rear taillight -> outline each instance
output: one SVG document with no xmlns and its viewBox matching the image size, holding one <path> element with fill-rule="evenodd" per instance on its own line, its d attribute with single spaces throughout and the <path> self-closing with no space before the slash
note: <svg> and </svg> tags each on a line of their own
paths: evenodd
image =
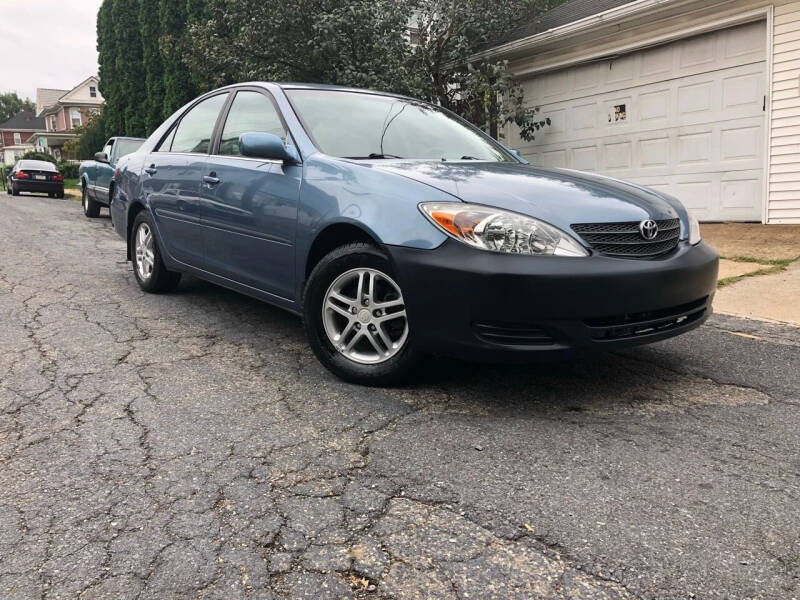
<svg viewBox="0 0 800 600">
<path fill-rule="evenodd" d="M 30 177 L 28 174 L 23 171 L 18 171 L 16 174 L 16 178 L 19 179 L 29 179 Z"/>
<path fill-rule="evenodd" d="M 62 182 L 63 180 L 63 176 L 59 173 L 58 173 L 52 178 L 57 182 Z"/>
</svg>

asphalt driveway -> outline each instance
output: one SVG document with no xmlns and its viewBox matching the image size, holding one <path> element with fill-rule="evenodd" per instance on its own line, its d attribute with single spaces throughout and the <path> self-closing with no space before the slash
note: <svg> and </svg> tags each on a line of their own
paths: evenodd
<svg viewBox="0 0 800 600">
<path fill-rule="evenodd" d="M 687 336 L 645 348 L 573 362 L 510 368 L 471 365 L 433 359 L 411 388 L 378 390 L 355 387 L 333 379 L 313 358 L 296 317 L 198 280 L 186 281 L 175 295 L 153 296 L 140 293 L 108 218 L 86 220 L 75 201 L 2 196 L 0 212 L 0 599 L 329 598 L 516 599 L 545 598 L 800 598 L 800 329 L 719 316 Z"/>
</svg>

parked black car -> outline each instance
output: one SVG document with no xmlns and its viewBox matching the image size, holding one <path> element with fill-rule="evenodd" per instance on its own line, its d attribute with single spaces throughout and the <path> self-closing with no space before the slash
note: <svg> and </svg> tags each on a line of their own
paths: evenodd
<svg viewBox="0 0 800 600">
<path fill-rule="evenodd" d="M 7 193 L 17 196 L 22 192 L 46 193 L 51 197 L 64 198 L 64 188 L 63 177 L 54 164 L 46 161 L 30 160 L 21 160 L 16 163 L 7 180 Z"/>
</svg>

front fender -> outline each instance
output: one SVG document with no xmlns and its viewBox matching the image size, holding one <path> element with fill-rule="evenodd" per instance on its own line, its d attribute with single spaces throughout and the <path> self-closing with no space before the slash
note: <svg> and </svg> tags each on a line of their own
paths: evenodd
<svg viewBox="0 0 800 600">
<path fill-rule="evenodd" d="M 428 250 L 439 247 L 447 238 L 426 219 L 418 209 L 419 202 L 458 201 L 456 197 L 425 184 L 394 174 L 317 154 L 308 158 L 304 164 L 304 174 L 297 214 L 296 257 L 296 282 L 303 282 L 309 252 L 317 236 L 330 225 L 349 224 L 361 229 L 380 244 Z"/>
</svg>

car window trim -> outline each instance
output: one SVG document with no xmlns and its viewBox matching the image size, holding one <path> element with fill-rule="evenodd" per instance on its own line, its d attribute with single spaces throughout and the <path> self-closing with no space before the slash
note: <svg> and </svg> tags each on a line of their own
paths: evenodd
<svg viewBox="0 0 800 600">
<path fill-rule="evenodd" d="M 215 138 L 212 147 L 212 152 L 210 156 L 226 158 L 240 158 L 265 162 L 274 162 L 282 164 L 284 161 L 249 157 L 245 157 L 238 155 L 219 155 L 219 146 L 222 134 L 235 98 L 239 92 L 247 91 L 260 93 L 268 98 L 276 112 L 287 135 L 287 140 L 291 140 L 291 144 L 300 158 L 298 162 L 302 164 L 303 161 L 302 154 L 279 106 L 273 95 L 269 90 L 255 86 L 242 86 L 234 89 L 228 102 L 224 108 L 224 120 L 221 121 L 218 134 Z"/>
<path fill-rule="evenodd" d="M 217 96 L 225 94 L 228 96 L 219 113 L 213 129 L 212 130 L 211 141 L 213 142 L 220 122 L 220 118 L 225 111 L 231 99 L 232 95 L 230 89 L 219 90 L 201 97 L 191 104 L 176 120 L 159 140 L 154 149 L 149 152 L 152 154 L 162 154 L 204 156 L 209 156 L 212 148 L 211 143 L 209 146 L 209 152 L 200 153 L 172 152 L 170 145 L 170 150 L 165 152 L 160 150 L 162 144 L 180 125 L 186 115 L 202 102 Z"/>
</svg>

